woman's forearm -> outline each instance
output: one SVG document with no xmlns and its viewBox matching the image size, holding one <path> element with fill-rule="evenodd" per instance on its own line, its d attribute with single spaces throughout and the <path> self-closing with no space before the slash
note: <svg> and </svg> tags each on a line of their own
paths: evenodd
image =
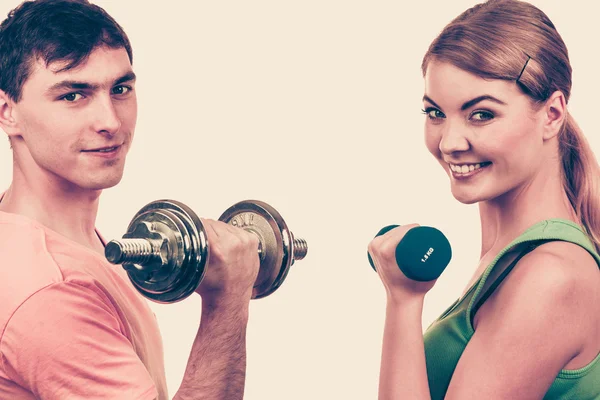
<svg viewBox="0 0 600 400">
<path fill-rule="evenodd" d="M 424 349 L 422 326 L 422 313 L 424 300 L 420 298 L 409 301 L 399 301 L 388 298 L 386 310 L 379 384 L 379 400 L 409 399 L 414 400 L 430 400 L 430 393 L 428 383 Z"/>
</svg>

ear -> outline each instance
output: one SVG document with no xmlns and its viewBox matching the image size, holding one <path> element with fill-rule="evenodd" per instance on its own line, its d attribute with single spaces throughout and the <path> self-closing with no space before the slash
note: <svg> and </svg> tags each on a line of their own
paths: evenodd
<svg viewBox="0 0 600 400">
<path fill-rule="evenodd" d="M 567 110 L 566 99 L 564 95 L 561 91 L 555 91 L 547 100 L 543 108 L 543 139 L 547 140 L 557 136 L 561 130 L 567 115 Z"/>
<path fill-rule="evenodd" d="M 18 129 L 16 119 L 14 115 L 14 103 L 4 91 L 0 90 L 0 128 L 6 132 L 9 137 L 18 135 Z"/>
</svg>

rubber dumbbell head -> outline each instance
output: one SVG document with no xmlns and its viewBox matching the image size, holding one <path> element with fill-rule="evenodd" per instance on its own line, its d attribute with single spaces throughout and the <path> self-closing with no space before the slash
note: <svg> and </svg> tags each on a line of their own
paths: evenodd
<svg viewBox="0 0 600 400">
<path fill-rule="evenodd" d="M 438 278 L 443 272 L 451 260 L 452 252 L 449 242 L 442 232 L 435 228 L 424 226 L 418 226 L 409 230 L 398 244 L 395 251 L 395 256 L 397 264 L 401 271 L 410 279 L 417 281 L 430 281 Z M 399 225 L 390 225 L 383 228 L 377 233 L 376 237 L 383 235 L 393 229 L 399 227 Z M 375 271 L 376 269 L 370 254 L 367 253 L 370 265 Z"/>
</svg>

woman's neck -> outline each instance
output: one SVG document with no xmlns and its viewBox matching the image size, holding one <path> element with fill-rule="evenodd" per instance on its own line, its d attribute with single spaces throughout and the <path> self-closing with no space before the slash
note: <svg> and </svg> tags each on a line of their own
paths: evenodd
<svg viewBox="0 0 600 400">
<path fill-rule="evenodd" d="M 505 247 L 528 228 L 536 223 L 547 219 L 558 218 L 572 221 L 578 223 L 578 219 L 569 201 L 558 174 L 547 174 L 551 176 L 538 175 L 530 182 L 514 189 L 495 199 L 479 203 L 482 239 L 481 258 L 489 254 L 495 254 Z"/>
</svg>

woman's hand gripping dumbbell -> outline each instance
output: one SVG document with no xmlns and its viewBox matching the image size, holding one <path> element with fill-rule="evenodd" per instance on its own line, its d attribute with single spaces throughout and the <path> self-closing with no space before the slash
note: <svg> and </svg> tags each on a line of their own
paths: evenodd
<svg viewBox="0 0 600 400">
<path fill-rule="evenodd" d="M 443 233 L 435 228 L 411 224 L 406 226 L 390 225 L 380 230 L 368 246 L 368 259 L 374 270 L 378 272 L 389 295 L 400 293 L 409 294 L 424 294 L 430 289 L 449 263 L 452 256 L 451 246 Z"/>
</svg>

